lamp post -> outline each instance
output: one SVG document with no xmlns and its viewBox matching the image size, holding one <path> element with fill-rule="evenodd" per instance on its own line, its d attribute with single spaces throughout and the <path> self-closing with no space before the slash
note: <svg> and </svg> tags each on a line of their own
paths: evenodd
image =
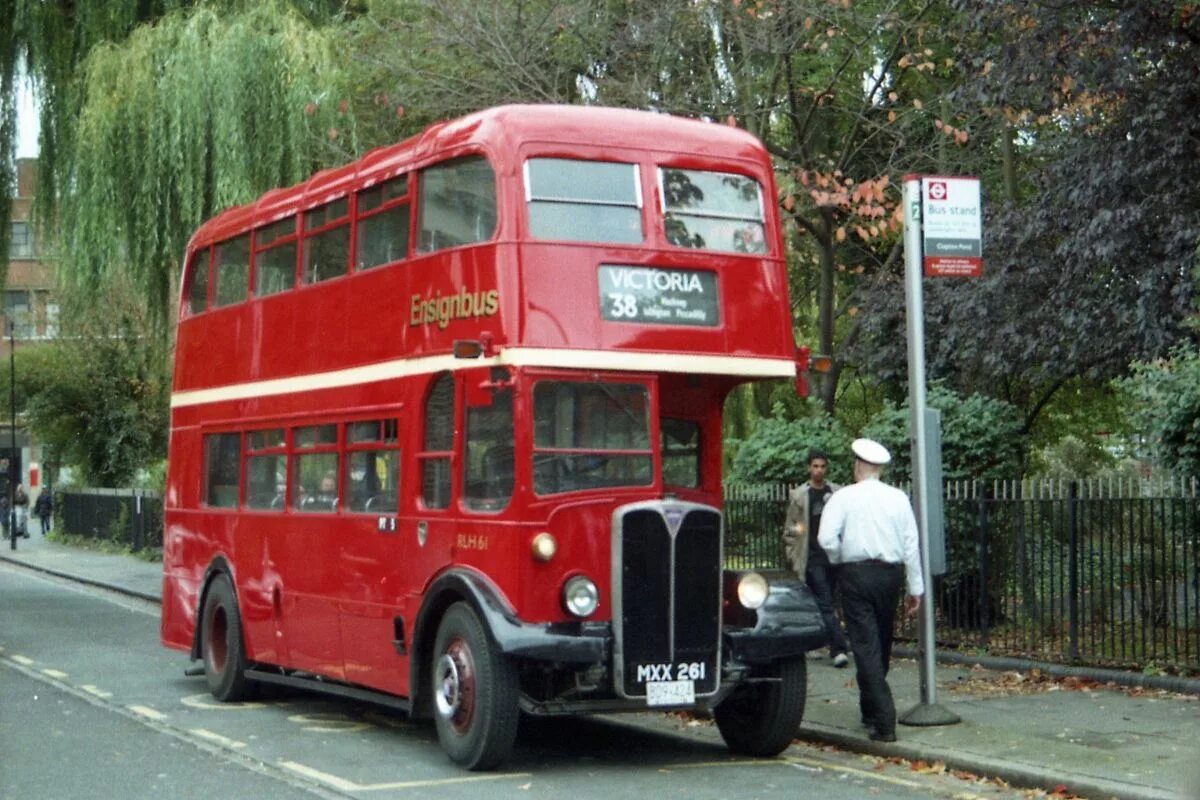
<svg viewBox="0 0 1200 800">
<path fill-rule="evenodd" d="M 12 319 L 7 319 L 7 329 L 10 347 L 10 451 L 8 483 L 10 549 L 15 551 L 17 547 L 17 537 L 15 506 L 16 448 L 15 373 L 15 327 Z"/>
</svg>

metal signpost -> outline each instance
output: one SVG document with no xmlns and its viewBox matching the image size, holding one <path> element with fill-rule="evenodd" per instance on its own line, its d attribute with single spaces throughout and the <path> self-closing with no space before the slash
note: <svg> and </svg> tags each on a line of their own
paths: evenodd
<svg viewBox="0 0 1200 800">
<path fill-rule="evenodd" d="M 941 492 L 940 479 L 935 485 L 933 472 L 940 474 L 940 453 L 930 453 L 925 384 L 923 303 L 922 280 L 924 276 L 979 276 L 981 269 L 981 214 L 978 178 L 905 176 L 903 190 L 905 267 L 912 460 L 912 491 L 920 538 L 921 563 L 927 589 L 920 610 L 919 640 L 921 701 L 898 720 L 907 725 L 928 726 L 960 723 L 959 717 L 937 703 L 932 550 L 944 553 L 944 543 L 931 540 L 931 512 L 942 507 L 933 501 L 933 492 Z M 935 437 L 936 447 L 940 447 L 940 437 Z M 942 531 L 941 519 L 935 527 Z M 939 566 L 944 570 L 944 555 Z"/>
<path fill-rule="evenodd" d="M 16 522 L 15 501 L 16 467 L 17 461 L 16 438 L 15 383 L 15 323 L 10 319 L 7 323 L 10 348 L 10 448 L 9 470 L 13 473 L 7 476 L 8 489 L 10 549 L 15 551 L 17 547 L 18 532 Z"/>
</svg>

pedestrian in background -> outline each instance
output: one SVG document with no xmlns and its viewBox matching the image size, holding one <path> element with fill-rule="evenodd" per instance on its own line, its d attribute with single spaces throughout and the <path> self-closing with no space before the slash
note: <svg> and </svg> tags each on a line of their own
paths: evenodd
<svg viewBox="0 0 1200 800">
<path fill-rule="evenodd" d="M 29 538 L 27 521 L 29 506 L 29 500 L 28 495 L 22 484 L 18 483 L 14 491 L 14 497 L 13 501 L 15 509 L 16 532 L 23 538 Z"/>
<path fill-rule="evenodd" d="M 862 721 L 869 729 L 872 741 L 895 741 L 896 712 L 893 697 L 886 678 L 889 667 L 895 615 L 903 582 L 907 579 L 906 614 L 916 613 L 924 593 L 917 527 L 910 500 L 903 492 L 879 481 L 883 466 L 891 460 L 886 447 L 868 438 L 853 441 L 855 483 L 833 494 L 825 505 L 818 541 L 837 569 L 844 618 L 856 664 Z"/>
<path fill-rule="evenodd" d="M 35 502 L 34 509 L 34 514 L 39 518 L 41 525 L 41 532 L 44 537 L 50 531 L 51 519 L 53 511 L 51 494 L 49 490 L 42 490 L 39 494 Z"/>
<path fill-rule="evenodd" d="M 848 664 L 847 652 L 850 647 L 833 605 L 834 570 L 818 539 L 823 510 L 827 501 L 841 487 L 826 481 L 828 459 L 823 451 L 813 450 L 808 455 L 807 461 L 809 481 L 790 491 L 784 534 L 785 547 L 790 561 L 797 574 L 804 577 L 816 600 L 830 641 L 830 656 L 835 667 L 842 668 Z"/>
</svg>

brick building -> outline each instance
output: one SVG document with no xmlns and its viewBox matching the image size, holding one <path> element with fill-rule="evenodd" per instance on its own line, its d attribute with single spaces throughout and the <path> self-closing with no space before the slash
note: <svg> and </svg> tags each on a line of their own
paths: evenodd
<svg viewBox="0 0 1200 800">
<path fill-rule="evenodd" d="M 33 216 L 36 191 L 36 159 L 17 159 L 17 193 L 13 200 L 10 221 L 11 232 L 8 275 L 1 309 L 0 368 L 7 368 L 12 346 L 19 350 L 57 336 L 59 308 L 51 292 L 53 277 L 51 265 L 43 259 L 43 250 L 34 232 Z M 42 448 L 31 438 L 18 417 L 14 438 L 8 399 L 0 398 L 0 473 L 0 493 L 7 495 L 7 485 L 13 476 L 27 488 L 32 502 L 45 482 Z M 10 465 L 8 470 L 2 470 L 6 459 Z"/>
</svg>

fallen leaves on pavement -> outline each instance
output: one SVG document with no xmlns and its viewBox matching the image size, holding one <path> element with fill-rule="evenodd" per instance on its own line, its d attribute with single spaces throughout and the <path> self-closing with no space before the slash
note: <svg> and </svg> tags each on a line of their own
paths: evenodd
<svg viewBox="0 0 1200 800">
<path fill-rule="evenodd" d="M 1025 695 L 1061 691 L 1076 691 L 1089 692 L 1101 690 L 1119 691 L 1131 697 L 1174 699 L 1190 701 L 1200 700 L 1196 696 L 1143 687 L 1130 687 L 1079 676 L 1053 676 L 1037 668 L 1026 671 L 1013 670 L 995 671 L 976 665 L 970 669 L 970 674 L 960 676 L 953 680 L 939 682 L 939 686 L 951 692 L 980 696 Z"/>
</svg>

